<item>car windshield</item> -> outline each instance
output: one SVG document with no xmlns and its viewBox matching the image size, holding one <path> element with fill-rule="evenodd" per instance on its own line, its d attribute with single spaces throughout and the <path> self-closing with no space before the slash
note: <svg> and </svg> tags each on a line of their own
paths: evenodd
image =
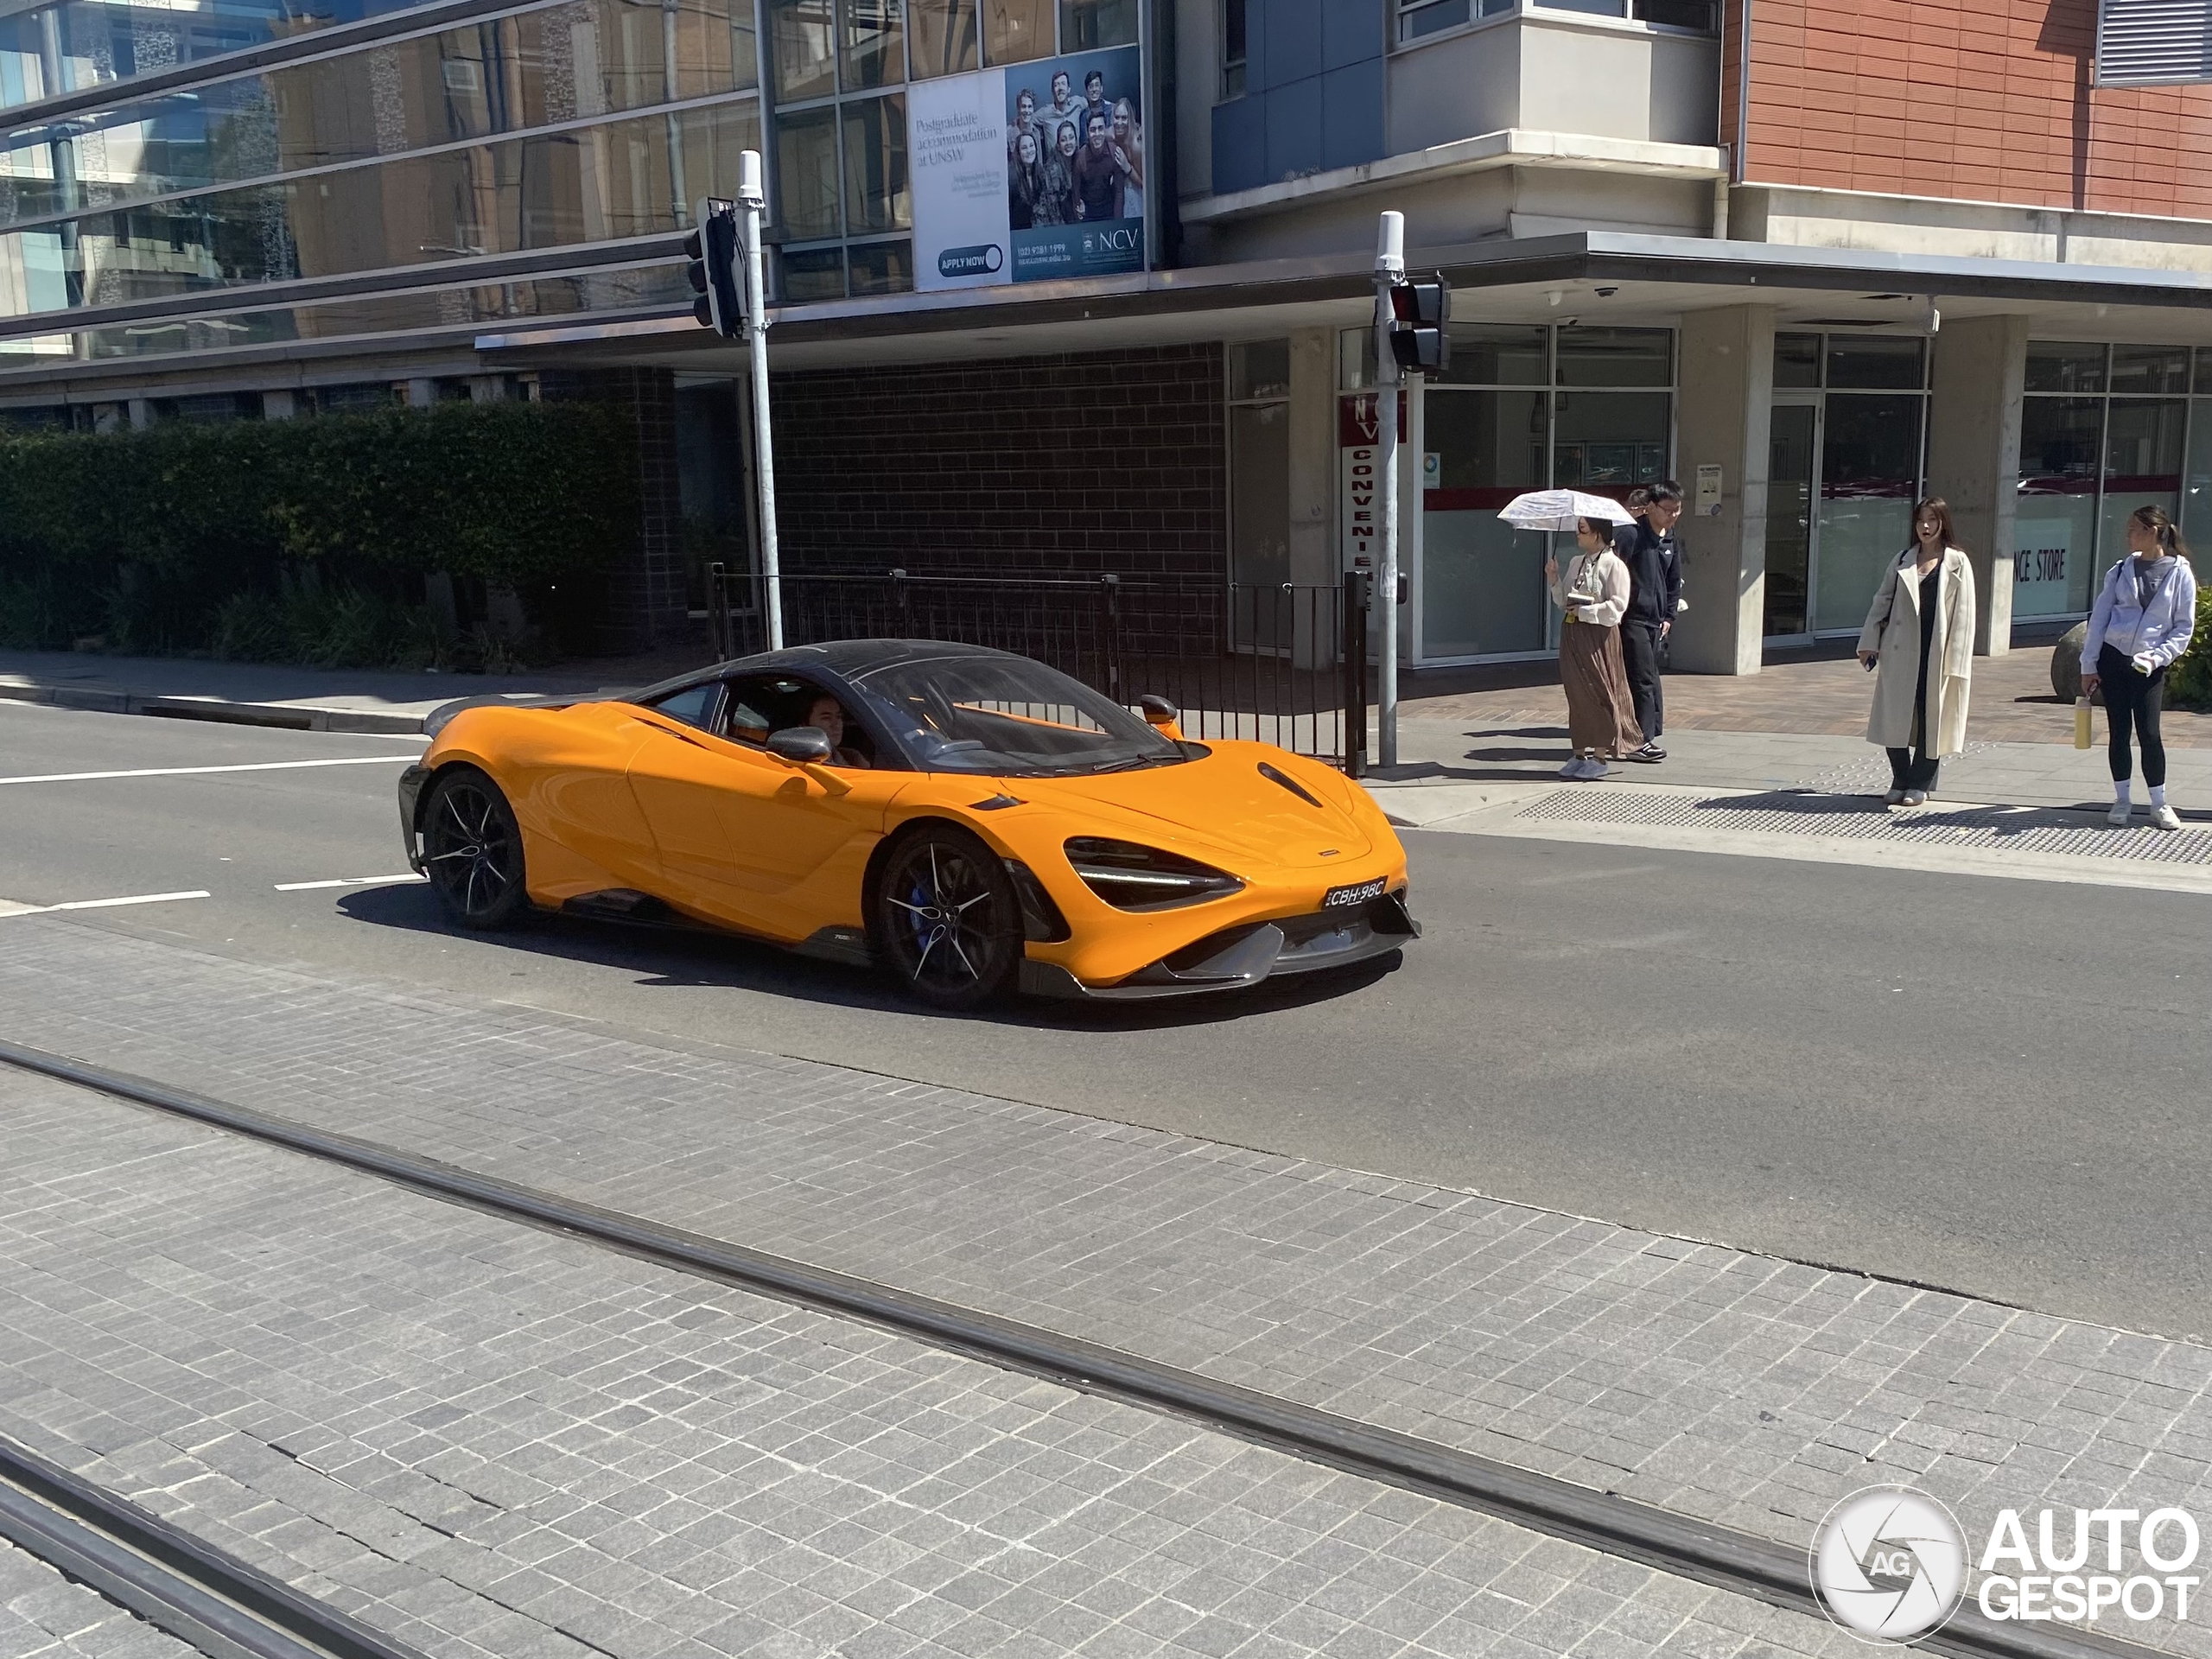
<svg viewBox="0 0 2212 1659">
<path fill-rule="evenodd" d="M 874 704 L 917 768 L 928 771 L 1026 775 L 1077 775 L 1179 763 L 1187 758 L 1181 747 L 1123 707 L 1057 671 L 1023 658 L 934 658 L 891 665 L 858 675 L 854 683 Z"/>
</svg>

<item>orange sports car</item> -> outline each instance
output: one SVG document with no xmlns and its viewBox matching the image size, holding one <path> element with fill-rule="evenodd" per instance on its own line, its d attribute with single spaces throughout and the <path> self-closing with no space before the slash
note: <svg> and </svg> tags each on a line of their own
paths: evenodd
<svg viewBox="0 0 2212 1659">
<path fill-rule="evenodd" d="M 481 703 L 441 710 L 425 759 L 402 777 L 398 800 L 407 855 L 458 924 L 497 928 L 533 908 L 709 925 L 832 959 L 880 965 L 917 996 L 942 1007 L 966 1007 L 1008 988 L 1052 995 L 1132 1000 L 1224 989 L 1385 955 L 1420 935 L 1407 909 L 1407 857 L 1389 822 L 1362 789 L 1330 767 L 1256 741 L 1187 741 L 1170 706 L 1147 698 L 1144 717 L 1033 659 L 970 645 L 861 639 L 784 650 L 701 671 L 622 698 L 533 706 Z"/>
</svg>

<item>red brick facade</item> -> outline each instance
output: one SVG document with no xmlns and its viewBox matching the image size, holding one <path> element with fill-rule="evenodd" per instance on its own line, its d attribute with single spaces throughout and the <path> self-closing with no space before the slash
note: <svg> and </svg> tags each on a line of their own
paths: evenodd
<svg viewBox="0 0 2212 1659">
<path fill-rule="evenodd" d="M 1727 0 L 1723 142 L 1737 143 L 1743 16 L 1750 7 L 1751 88 L 1737 174 L 1743 181 L 2160 216 L 2212 219 L 2212 85 L 2094 90 L 2090 84 L 2096 28 L 2096 0 Z"/>
<path fill-rule="evenodd" d="M 1107 353 L 833 371 L 777 377 L 773 392 L 780 535 L 787 568 L 959 569 L 1226 575 L 1224 414 L 1223 347 L 1210 344 Z"/>
</svg>

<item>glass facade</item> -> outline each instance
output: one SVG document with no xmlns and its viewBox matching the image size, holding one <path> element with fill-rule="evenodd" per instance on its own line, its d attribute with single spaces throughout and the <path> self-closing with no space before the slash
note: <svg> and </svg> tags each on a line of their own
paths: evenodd
<svg viewBox="0 0 2212 1659">
<path fill-rule="evenodd" d="M 1665 476 L 1670 464 L 1675 341 L 1671 330 L 1453 323 L 1452 368 L 1426 384 L 1421 445 L 1433 467 L 1424 494 L 1415 659 L 1425 664 L 1541 653 L 1554 640 L 1541 571 L 1549 538 L 1503 525 L 1496 514 L 1514 495 L 1530 489 L 1564 486 L 1620 498 L 1638 483 Z M 1346 389 L 1357 390 L 1370 378 L 1363 343 L 1370 331 L 1357 329 L 1344 337 Z"/>
<path fill-rule="evenodd" d="M 1770 639 L 1857 632 L 1887 563 L 1910 540 L 1910 510 L 1923 486 L 1929 360 L 1927 341 L 1916 337 L 1778 333 L 1775 343 L 1776 401 L 1770 430 L 1764 631 Z"/>
<path fill-rule="evenodd" d="M 2031 340 L 2028 348 L 2016 524 L 2014 616 L 2024 620 L 2070 617 L 2087 612 L 2098 570 L 2126 554 L 2126 520 L 2139 505 L 2158 505 L 2181 519 L 2185 534 L 2212 535 L 2212 351 L 2177 346 Z"/>
<path fill-rule="evenodd" d="M 743 149 L 765 151 L 771 178 L 772 291 L 792 301 L 896 293 L 913 287 L 907 86 L 929 76 L 1136 42 L 1140 10 L 1134 0 L 571 0 L 488 5 L 467 24 L 407 35 L 404 6 L 340 0 L 308 18 L 276 4 L 204 0 L 196 8 L 72 2 L 0 20 L 0 121 L 21 114 L 0 136 L 0 364 L 112 359 L 563 314 L 665 307 L 681 296 L 670 244 L 702 195 L 734 196 Z M 256 295 L 271 284 L 344 281 L 361 296 Z M 378 37 L 314 51 L 313 30 L 365 22 Z M 234 54 L 262 48 L 287 60 L 242 73 Z M 545 257 L 588 247 L 590 276 Z M 633 264 L 607 264 L 608 245 L 638 244 Z M 375 293 L 382 272 L 406 275 L 397 293 Z"/>
</svg>

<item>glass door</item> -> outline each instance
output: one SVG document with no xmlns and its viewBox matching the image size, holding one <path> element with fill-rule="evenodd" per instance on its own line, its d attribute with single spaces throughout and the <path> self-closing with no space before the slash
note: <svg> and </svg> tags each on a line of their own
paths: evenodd
<svg viewBox="0 0 2212 1659">
<path fill-rule="evenodd" d="M 1811 631 L 1809 610 L 1821 410 L 1817 393 L 1801 397 L 1778 396 L 1772 409 L 1766 526 L 1764 632 L 1772 641 L 1808 640 Z"/>
</svg>

